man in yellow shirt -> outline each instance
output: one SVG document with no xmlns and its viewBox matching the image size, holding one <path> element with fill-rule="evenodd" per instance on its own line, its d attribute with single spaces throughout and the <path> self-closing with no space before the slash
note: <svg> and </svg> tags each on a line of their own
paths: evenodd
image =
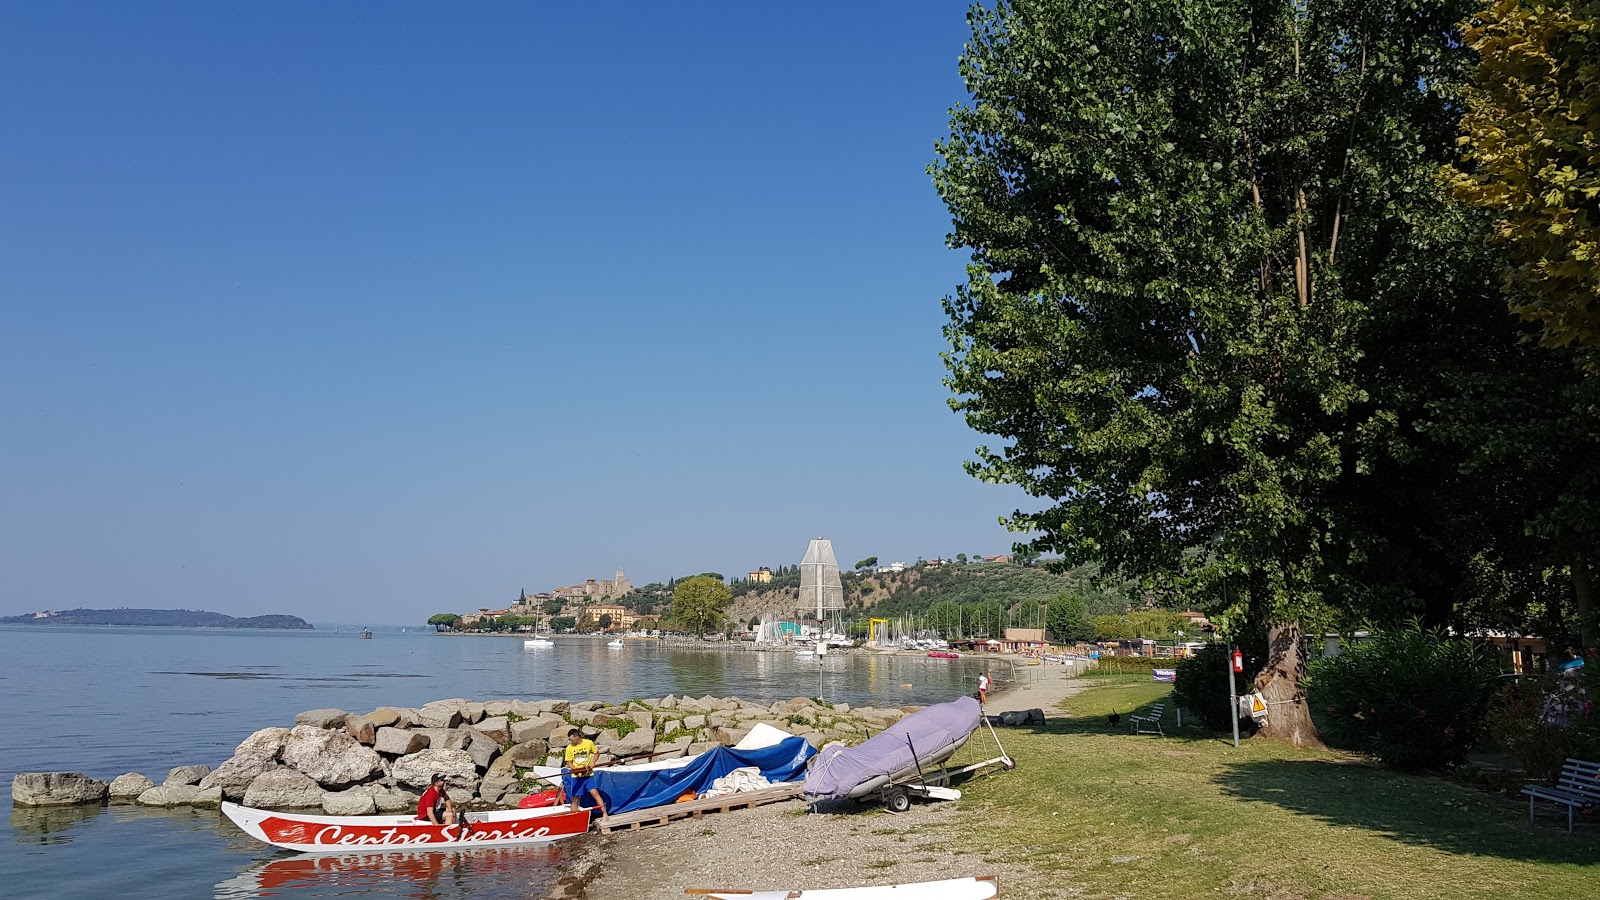
<svg viewBox="0 0 1600 900">
<path fill-rule="evenodd" d="M 591 797 L 603 816 L 607 811 L 599 791 L 592 786 L 592 777 L 598 758 L 598 751 L 594 742 L 583 737 L 580 730 L 575 727 L 568 731 L 568 743 L 564 752 L 564 764 L 574 779 L 570 792 L 570 798 L 575 807 L 582 808 L 582 800 L 585 792 Z"/>
</svg>

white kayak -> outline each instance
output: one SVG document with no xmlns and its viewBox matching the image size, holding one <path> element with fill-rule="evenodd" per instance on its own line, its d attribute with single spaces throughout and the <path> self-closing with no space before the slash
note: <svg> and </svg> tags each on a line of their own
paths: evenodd
<svg viewBox="0 0 1600 900">
<path fill-rule="evenodd" d="M 834 889 L 760 891 L 715 889 L 685 889 L 686 894 L 725 900 L 913 900 L 985 900 L 999 896 L 997 876 L 979 876 L 966 878 L 917 883 Z"/>
</svg>

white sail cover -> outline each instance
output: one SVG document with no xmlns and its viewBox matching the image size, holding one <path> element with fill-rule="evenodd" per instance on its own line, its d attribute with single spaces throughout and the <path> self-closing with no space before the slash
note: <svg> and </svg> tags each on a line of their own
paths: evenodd
<svg viewBox="0 0 1600 900">
<path fill-rule="evenodd" d="M 838 564 L 830 540 L 818 538 L 811 541 L 800 567 L 801 579 L 798 607 L 802 613 L 813 613 L 844 609 L 844 597 Z"/>
</svg>

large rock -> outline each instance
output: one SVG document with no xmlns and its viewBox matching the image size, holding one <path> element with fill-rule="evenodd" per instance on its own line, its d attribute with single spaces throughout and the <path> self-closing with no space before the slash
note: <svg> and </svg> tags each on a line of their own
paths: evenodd
<svg viewBox="0 0 1600 900">
<path fill-rule="evenodd" d="M 243 800 L 245 806 L 262 809 L 282 809 L 320 807 L 323 790 L 314 780 L 302 773 L 288 768 L 279 768 L 261 774 L 254 779 L 247 788 Z"/>
<path fill-rule="evenodd" d="M 549 740 L 560 737 L 559 733 L 569 726 L 562 717 L 551 714 L 541 714 L 536 717 L 528 720 L 510 723 L 510 740 L 514 743 L 522 743 L 540 739 Z"/>
<path fill-rule="evenodd" d="M 297 726 L 304 725 L 320 728 L 329 729 L 340 728 L 345 724 L 348 714 L 345 710 L 334 708 L 326 708 L 306 711 L 297 714 L 295 720 Z"/>
<path fill-rule="evenodd" d="M 242 800 L 250 784 L 261 774 L 280 768 L 275 756 L 264 751 L 244 750 L 237 753 L 200 781 L 199 786 L 203 789 L 218 788 L 226 800 L 237 802 Z"/>
<path fill-rule="evenodd" d="M 371 746 L 375 744 L 375 738 L 376 726 L 363 716 L 352 716 L 346 719 L 345 726 L 346 733 L 358 742 L 364 745 Z"/>
<path fill-rule="evenodd" d="M 537 705 L 540 711 L 544 713 L 550 713 L 558 715 L 564 714 L 568 712 L 570 708 L 569 702 L 565 700 L 542 700 Z"/>
<path fill-rule="evenodd" d="M 701 714 L 695 714 L 684 717 L 682 727 L 689 730 L 697 730 L 706 726 L 707 722 L 706 716 Z"/>
<path fill-rule="evenodd" d="M 276 758 L 281 752 L 291 733 L 291 729 L 280 727 L 268 727 L 256 731 L 242 741 L 236 748 L 236 753 L 249 750 L 268 752 Z"/>
<path fill-rule="evenodd" d="M 396 789 L 373 789 L 372 794 L 374 802 L 379 813 L 389 815 L 415 811 L 420 799 L 419 795 Z"/>
<path fill-rule="evenodd" d="M 360 744 L 343 731 L 322 729 L 301 724 L 293 729 L 281 757 L 284 763 L 317 781 L 323 787 L 335 790 L 360 783 L 383 773 L 381 759 L 374 750 Z"/>
<path fill-rule="evenodd" d="M 680 758 L 686 754 L 693 741 L 690 736 L 682 736 L 672 741 L 660 743 L 655 746 L 652 754 L 653 758 L 659 760 Z"/>
<path fill-rule="evenodd" d="M 110 783 L 108 791 L 108 800 L 113 803 L 130 803 L 135 802 L 140 794 L 155 786 L 149 778 L 136 771 L 119 776 Z"/>
<path fill-rule="evenodd" d="M 486 716 L 501 716 L 512 714 L 525 719 L 531 719 L 540 715 L 542 711 L 539 704 L 517 699 L 495 700 L 484 703 L 484 707 Z"/>
<path fill-rule="evenodd" d="M 484 718 L 471 726 L 474 730 L 493 739 L 498 744 L 507 744 L 510 740 L 510 721 L 502 715 L 490 718 Z"/>
<path fill-rule="evenodd" d="M 492 737 L 482 732 L 473 732 L 465 749 L 479 769 L 486 769 L 500 753 L 500 744 Z"/>
<path fill-rule="evenodd" d="M 529 741 L 512 745 L 493 765 L 497 765 L 502 762 L 508 760 L 514 765 L 529 766 L 539 765 L 549 749 L 548 743 L 540 738 Z"/>
<path fill-rule="evenodd" d="M 466 701 L 458 699 L 431 701 L 419 710 L 422 726 L 430 728 L 454 728 L 464 722 L 463 708 Z"/>
<path fill-rule="evenodd" d="M 174 767 L 169 772 L 164 782 L 167 786 L 180 785 L 191 786 L 199 784 L 212 771 L 209 765 L 200 764 Z"/>
<path fill-rule="evenodd" d="M 377 728 L 375 739 L 375 749 L 378 753 L 393 756 L 403 756 L 430 747 L 430 737 L 422 732 L 390 727 Z"/>
<path fill-rule="evenodd" d="M 216 808 L 220 806 L 224 799 L 221 788 L 216 786 L 209 787 L 198 787 L 195 794 L 190 801 L 190 805 L 195 807 Z"/>
<path fill-rule="evenodd" d="M 375 813 L 377 808 L 373 795 L 367 791 L 356 789 L 342 792 L 324 792 L 321 797 L 321 806 L 327 814 L 337 816 L 348 816 L 369 815 Z"/>
<path fill-rule="evenodd" d="M 607 704 L 597 701 L 582 701 L 574 703 L 569 703 L 569 711 L 586 711 L 591 712 L 605 708 Z"/>
<path fill-rule="evenodd" d="M 465 749 L 470 737 L 470 730 L 465 728 L 419 728 L 412 730 L 416 733 L 424 735 L 429 739 L 428 749 Z"/>
<path fill-rule="evenodd" d="M 715 732 L 718 741 L 725 745 L 730 746 L 735 745 L 747 735 L 750 729 L 746 728 L 724 727 L 718 727 Z"/>
<path fill-rule="evenodd" d="M 13 804 L 23 806 L 63 806 L 104 802 L 108 796 L 109 784 L 74 772 L 34 772 L 17 774 L 13 779 L 12 790 Z"/>
<path fill-rule="evenodd" d="M 611 741 L 607 749 L 613 756 L 624 757 L 637 755 L 651 752 L 655 745 L 656 732 L 649 728 L 637 728 L 621 738 Z"/>
<path fill-rule="evenodd" d="M 192 804 L 201 789 L 193 785 L 165 784 L 150 788 L 141 794 L 136 801 L 140 806 L 171 807 Z"/>
<path fill-rule="evenodd" d="M 462 712 L 464 720 L 466 724 L 473 724 L 478 722 L 485 717 L 486 711 L 483 704 L 473 701 L 464 701 L 462 705 Z"/>
<path fill-rule="evenodd" d="M 463 750 L 429 748 L 394 760 L 392 775 L 396 783 L 403 787 L 421 790 L 427 788 L 434 773 L 444 774 L 448 784 L 460 788 L 472 788 L 477 783 L 477 767 L 471 756 Z"/>
<path fill-rule="evenodd" d="M 378 728 L 395 725 L 402 720 L 402 713 L 399 708 L 389 707 L 379 707 L 363 717 L 373 724 L 374 728 Z"/>
</svg>

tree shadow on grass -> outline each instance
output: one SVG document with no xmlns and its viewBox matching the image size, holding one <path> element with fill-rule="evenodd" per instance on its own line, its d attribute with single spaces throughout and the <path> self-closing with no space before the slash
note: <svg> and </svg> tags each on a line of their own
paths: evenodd
<svg viewBox="0 0 1600 900">
<path fill-rule="evenodd" d="M 1369 765 L 1327 760 L 1264 760 L 1233 764 L 1213 778 L 1226 794 L 1240 800 L 1267 803 L 1335 825 L 1367 829 L 1403 843 L 1433 847 L 1447 852 L 1527 861 L 1589 865 L 1600 863 L 1600 828 L 1581 829 L 1569 836 L 1565 830 L 1564 809 L 1558 827 L 1547 803 L 1540 823 L 1529 825 L 1526 804 L 1433 777 L 1403 774 Z"/>
</svg>

